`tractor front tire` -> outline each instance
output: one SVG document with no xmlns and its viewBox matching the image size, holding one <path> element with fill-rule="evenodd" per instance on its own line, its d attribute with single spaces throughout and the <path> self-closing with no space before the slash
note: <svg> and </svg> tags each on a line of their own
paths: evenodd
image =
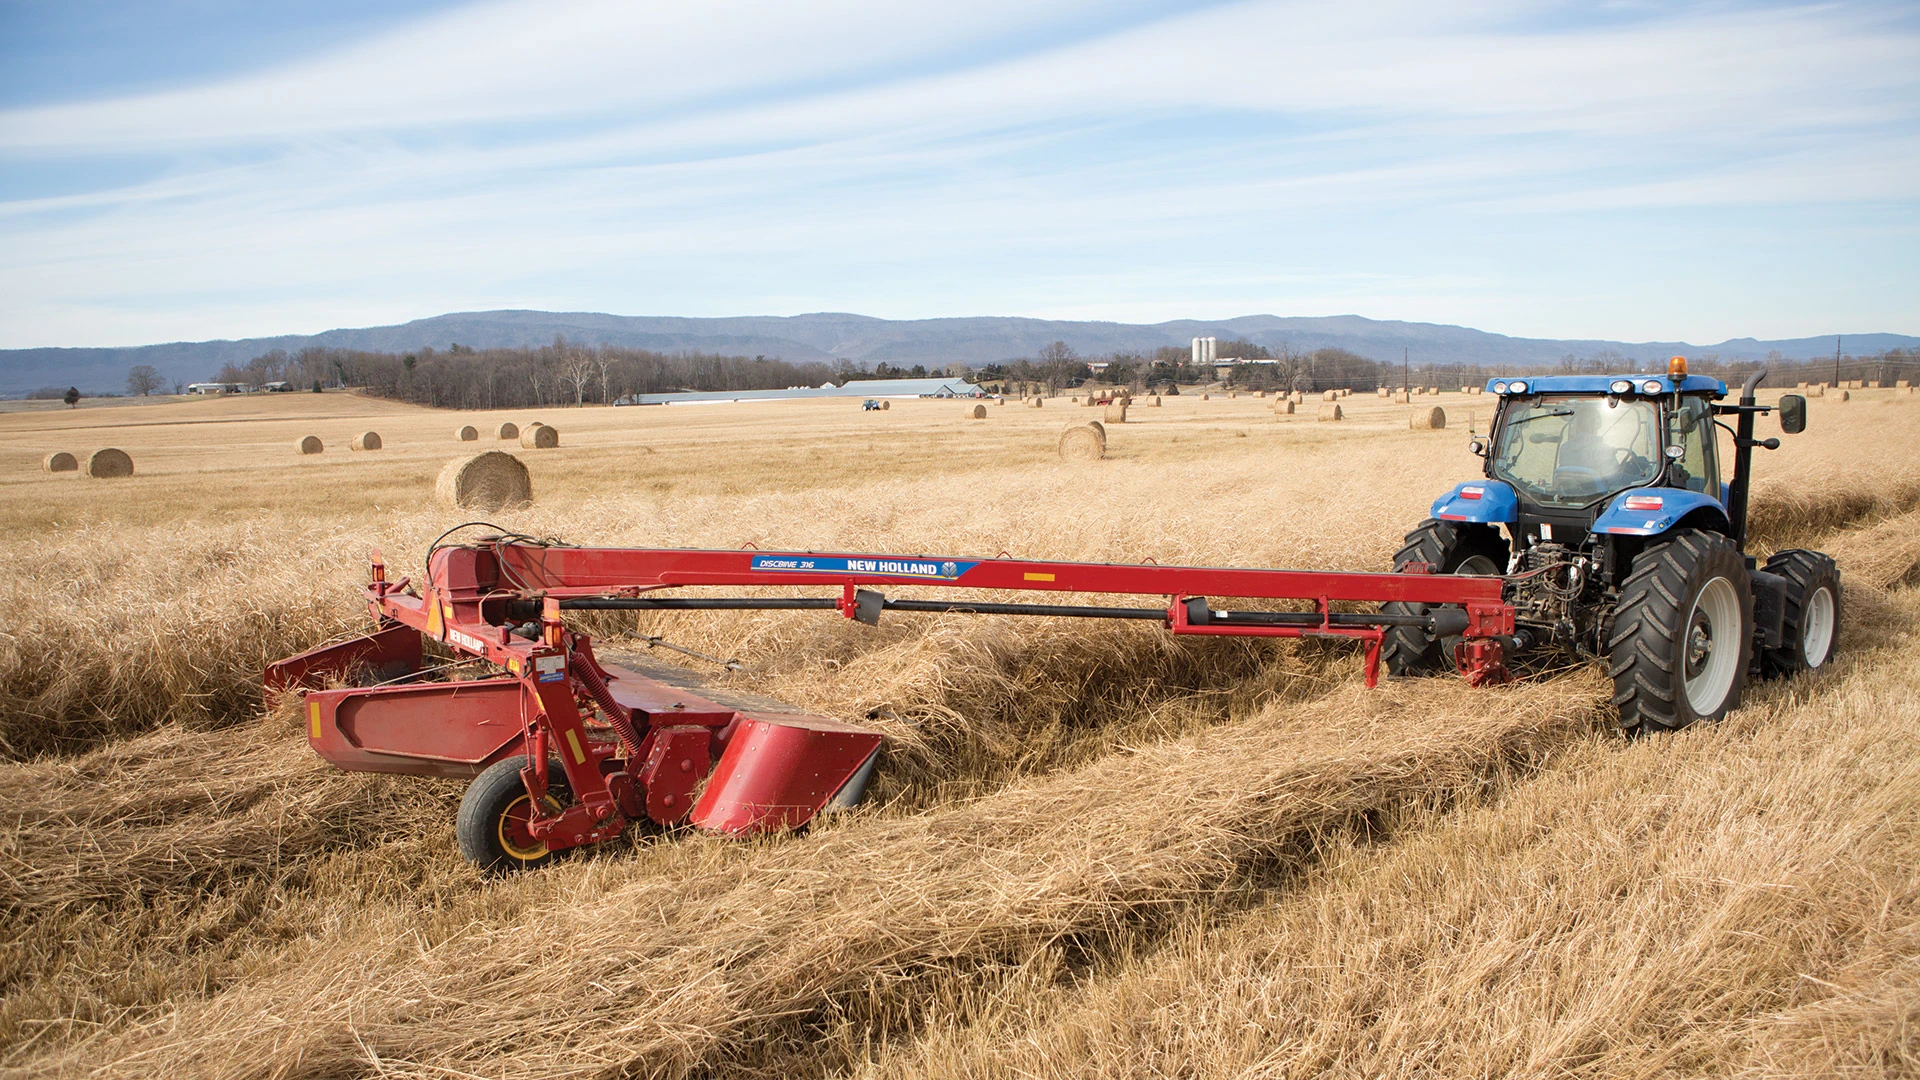
<svg viewBox="0 0 1920 1080">
<path fill-rule="evenodd" d="M 1428 519 L 1406 535 L 1404 545 L 1395 556 L 1394 568 L 1397 573 L 1411 563 L 1427 563 L 1432 573 L 1489 575 L 1496 576 L 1505 573 L 1510 547 L 1494 526 L 1472 523 L 1457 523 Z M 1386 628 L 1380 655 L 1390 675 L 1405 676 L 1428 674 L 1450 666 L 1449 641 L 1438 639 L 1421 627 L 1397 626 Z M 1426 614 L 1428 604 L 1389 602 L 1381 606 L 1384 614 Z"/>
<path fill-rule="evenodd" d="M 1825 666 L 1835 654 L 1841 623 L 1841 592 L 1839 571 L 1831 556 L 1803 549 L 1787 549 L 1771 555 L 1764 569 L 1789 581 L 1783 619 L 1781 647 L 1761 650 L 1761 673 L 1773 677 L 1786 677 Z"/>
<path fill-rule="evenodd" d="M 1739 703 L 1751 659 L 1753 607 L 1750 578 L 1741 553 L 1728 537 L 1714 533 L 1683 529 L 1644 549 L 1632 564 L 1621 592 L 1608 645 L 1619 729 L 1630 735 L 1679 730 L 1699 720 L 1716 721 Z"/>
<path fill-rule="evenodd" d="M 554 854 L 545 842 L 532 836 L 527 830 L 533 803 L 519 772 L 529 763 L 526 755 L 516 755 L 494 763 L 473 780 L 466 791 L 458 813 L 456 831 L 462 854 L 485 873 L 497 874 L 535 868 L 549 862 Z M 545 803 L 549 812 L 561 810 L 569 793 L 560 764 L 551 761 Z"/>
</svg>

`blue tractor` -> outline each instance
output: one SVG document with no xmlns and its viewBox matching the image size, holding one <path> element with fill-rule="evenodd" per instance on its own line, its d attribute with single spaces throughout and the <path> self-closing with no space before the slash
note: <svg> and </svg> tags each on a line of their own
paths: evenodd
<svg viewBox="0 0 1920 1080">
<path fill-rule="evenodd" d="M 1515 634 L 1499 646 L 1508 653 L 1608 660 L 1621 729 L 1632 735 L 1665 731 L 1720 717 L 1737 705 L 1749 677 L 1779 677 L 1821 667 L 1831 660 L 1839 634 L 1842 592 L 1836 563 L 1824 553 L 1795 549 L 1775 552 L 1762 567 L 1744 552 L 1752 448 L 1777 449 L 1778 438 L 1754 439 L 1754 417 L 1777 409 L 1785 434 L 1804 431 L 1806 403 L 1801 395 L 1784 395 L 1776 406 L 1760 406 L 1753 397 L 1765 370 L 1747 379 L 1736 405 L 1720 404 L 1728 388 L 1718 379 L 1687 374 L 1684 358 L 1673 358 L 1665 374 L 1492 379 L 1485 388 L 1498 401 L 1488 435 L 1469 444 L 1484 460 L 1484 479 L 1459 485 L 1432 504 L 1431 517 L 1408 534 L 1395 569 L 1504 577 L 1506 601 L 1516 609 Z M 1411 676 L 1438 669 L 1471 645 L 1410 625 L 1389 629 L 1381 652 L 1391 674 Z M 1732 434 L 1731 474 L 1725 473 L 1716 428 Z M 1421 605 L 1388 604 L 1390 613 L 1425 614 Z"/>
</svg>

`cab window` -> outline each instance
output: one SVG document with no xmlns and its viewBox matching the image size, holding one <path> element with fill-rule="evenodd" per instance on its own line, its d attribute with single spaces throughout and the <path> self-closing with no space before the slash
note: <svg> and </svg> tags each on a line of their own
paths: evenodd
<svg viewBox="0 0 1920 1080">
<path fill-rule="evenodd" d="M 1672 486 L 1703 493 L 1717 499 L 1721 495 L 1715 455 L 1716 440 L 1711 411 L 1704 399 L 1691 396 L 1669 414 L 1668 447 L 1678 446 L 1682 452 L 1668 468 Z"/>
</svg>

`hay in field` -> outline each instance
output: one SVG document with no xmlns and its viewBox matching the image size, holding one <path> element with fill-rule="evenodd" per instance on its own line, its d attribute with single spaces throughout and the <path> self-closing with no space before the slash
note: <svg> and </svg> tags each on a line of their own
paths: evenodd
<svg viewBox="0 0 1920 1080">
<path fill-rule="evenodd" d="M 1839 401 L 1846 402 L 1851 400 L 1851 394 L 1850 390 L 1842 390 L 1839 396 Z"/>
<path fill-rule="evenodd" d="M 1812 397 L 1825 397 L 1826 388 L 1824 384 L 1817 384 L 1808 388 L 1805 396 Z"/>
<path fill-rule="evenodd" d="M 511 454 L 500 451 L 488 451 L 474 456 L 449 461 L 440 473 L 436 483 L 436 495 L 441 503 L 455 508 L 489 511 L 519 507 L 532 502 L 530 478 L 526 465 Z"/>
<path fill-rule="evenodd" d="M 1108 424 L 1118 424 L 1125 423 L 1128 406 L 1124 401 L 1119 401 L 1106 406 L 1104 410 L 1104 421 Z"/>
<path fill-rule="evenodd" d="M 304 456 L 317 455 L 324 452 L 324 442 L 316 435 L 306 435 L 298 440 L 295 447 L 297 454 Z"/>
<path fill-rule="evenodd" d="M 1843 587 L 1864 584 L 1880 589 L 1920 584 L 1920 511 L 1911 511 L 1868 527 L 1852 531 L 1821 542 L 1821 548 L 1834 557 L 1841 567 Z"/>
<path fill-rule="evenodd" d="M 1334 402 L 1338 400 L 1339 396 L 1338 392 L 1334 390 L 1328 390 L 1322 393 L 1322 400 L 1326 402 Z"/>
<path fill-rule="evenodd" d="M 1289 399 L 1283 399 L 1276 402 L 1273 409 L 1277 416 L 1284 415 L 1293 415 L 1296 411 L 1296 405 Z"/>
<path fill-rule="evenodd" d="M 1344 417 L 1341 406 L 1336 403 L 1324 403 L 1320 406 L 1317 419 L 1322 422 L 1341 421 Z"/>
<path fill-rule="evenodd" d="M 455 430 L 456 441 L 465 442 L 477 441 L 479 438 L 479 433 L 477 428 L 471 425 L 464 425 Z"/>
<path fill-rule="evenodd" d="M 504 422 L 497 428 L 497 438 L 501 440 L 518 440 L 520 433 L 520 428 L 512 422 Z"/>
<path fill-rule="evenodd" d="M 48 454 L 43 459 L 43 467 L 46 472 L 53 473 L 78 471 L 79 463 L 74 454 L 63 451 Z"/>
<path fill-rule="evenodd" d="M 880 407 L 882 411 L 890 410 L 891 406 L 891 400 L 882 400 L 880 403 Z"/>
<path fill-rule="evenodd" d="M 1304 404 L 1306 395 L 1304 391 L 1296 391 L 1291 394 L 1291 400 L 1297 405 Z"/>
<path fill-rule="evenodd" d="M 1376 390 L 1377 397 L 1386 398 L 1390 396 L 1391 392 L 1389 388 L 1381 387 Z"/>
<path fill-rule="evenodd" d="M 522 430 L 520 437 L 521 447 L 529 449 L 545 449 L 556 448 L 559 444 L 559 435 L 556 429 L 542 423 L 537 423 Z"/>
<path fill-rule="evenodd" d="M 975 404 L 968 409 L 967 414 L 968 418 L 975 419 L 985 419 L 987 415 L 986 407 L 982 404 Z"/>
<path fill-rule="evenodd" d="M 357 451 L 376 451 L 382 448 L 382 440 L 378 433 L 373 431 L 365 431 L 353 437 L 351 441 L 351 449 Z"/>
<path fill-rule="evenodd" d="M 1158 394 L 1151 398 L 1150 403 L 1150 407 L 1161 407 L 1161 398 Z"/>
<path fill-rule="evenodd" d="M 1072 461 L 1084 461 L 1099 460 L 1105 456 L 1107 441 L 1104 427 L 1096 422 L 1068 426 L 1059 438 L 1058 451 L 1062 459 Z"/>
<path fill-rule="evenodd" d="M 1028 407 L 1037 409 L 1043 407 L 1044 398 L 1036 396 L 1027 400 Z"/>
<path fill-rule="evenodd" d="M 134 464 L 129 454 L 116 448 L 103 448 L 92 453 L 86 461 L 86 472 L 88 476 L 96 478 L 120 478 L 129 477 L 134 474 Z"/>
<path fill-rule="evenodd" d="M 1446 425 L 1446 415 L 1444 409 L 1436 406 L 1429 409 L 1418 409 L 1413 412 L 1410 418 L 1410 429 L 1444 429 Z"/>
</svg>

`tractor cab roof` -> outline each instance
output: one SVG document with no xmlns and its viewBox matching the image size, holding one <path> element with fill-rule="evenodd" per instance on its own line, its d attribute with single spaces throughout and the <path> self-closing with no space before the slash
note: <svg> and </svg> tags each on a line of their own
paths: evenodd
<svg viewBox="0 0 1920 1080">
<path fill-rule="evenodd" d="M 1672 393 L 1707 393 L 1716 398 L 1726 396 L 1728 386 L 1720 380 L 1705 376 L 1687 375 L 1676 378 L 1663 374 L 1642 373 L 1634 374 L 1551 376 L 1489 379 L 1485 387 L 1489 393 L 1604 395 L 1610 394 L 1661 395 Z"/>
</svg>

